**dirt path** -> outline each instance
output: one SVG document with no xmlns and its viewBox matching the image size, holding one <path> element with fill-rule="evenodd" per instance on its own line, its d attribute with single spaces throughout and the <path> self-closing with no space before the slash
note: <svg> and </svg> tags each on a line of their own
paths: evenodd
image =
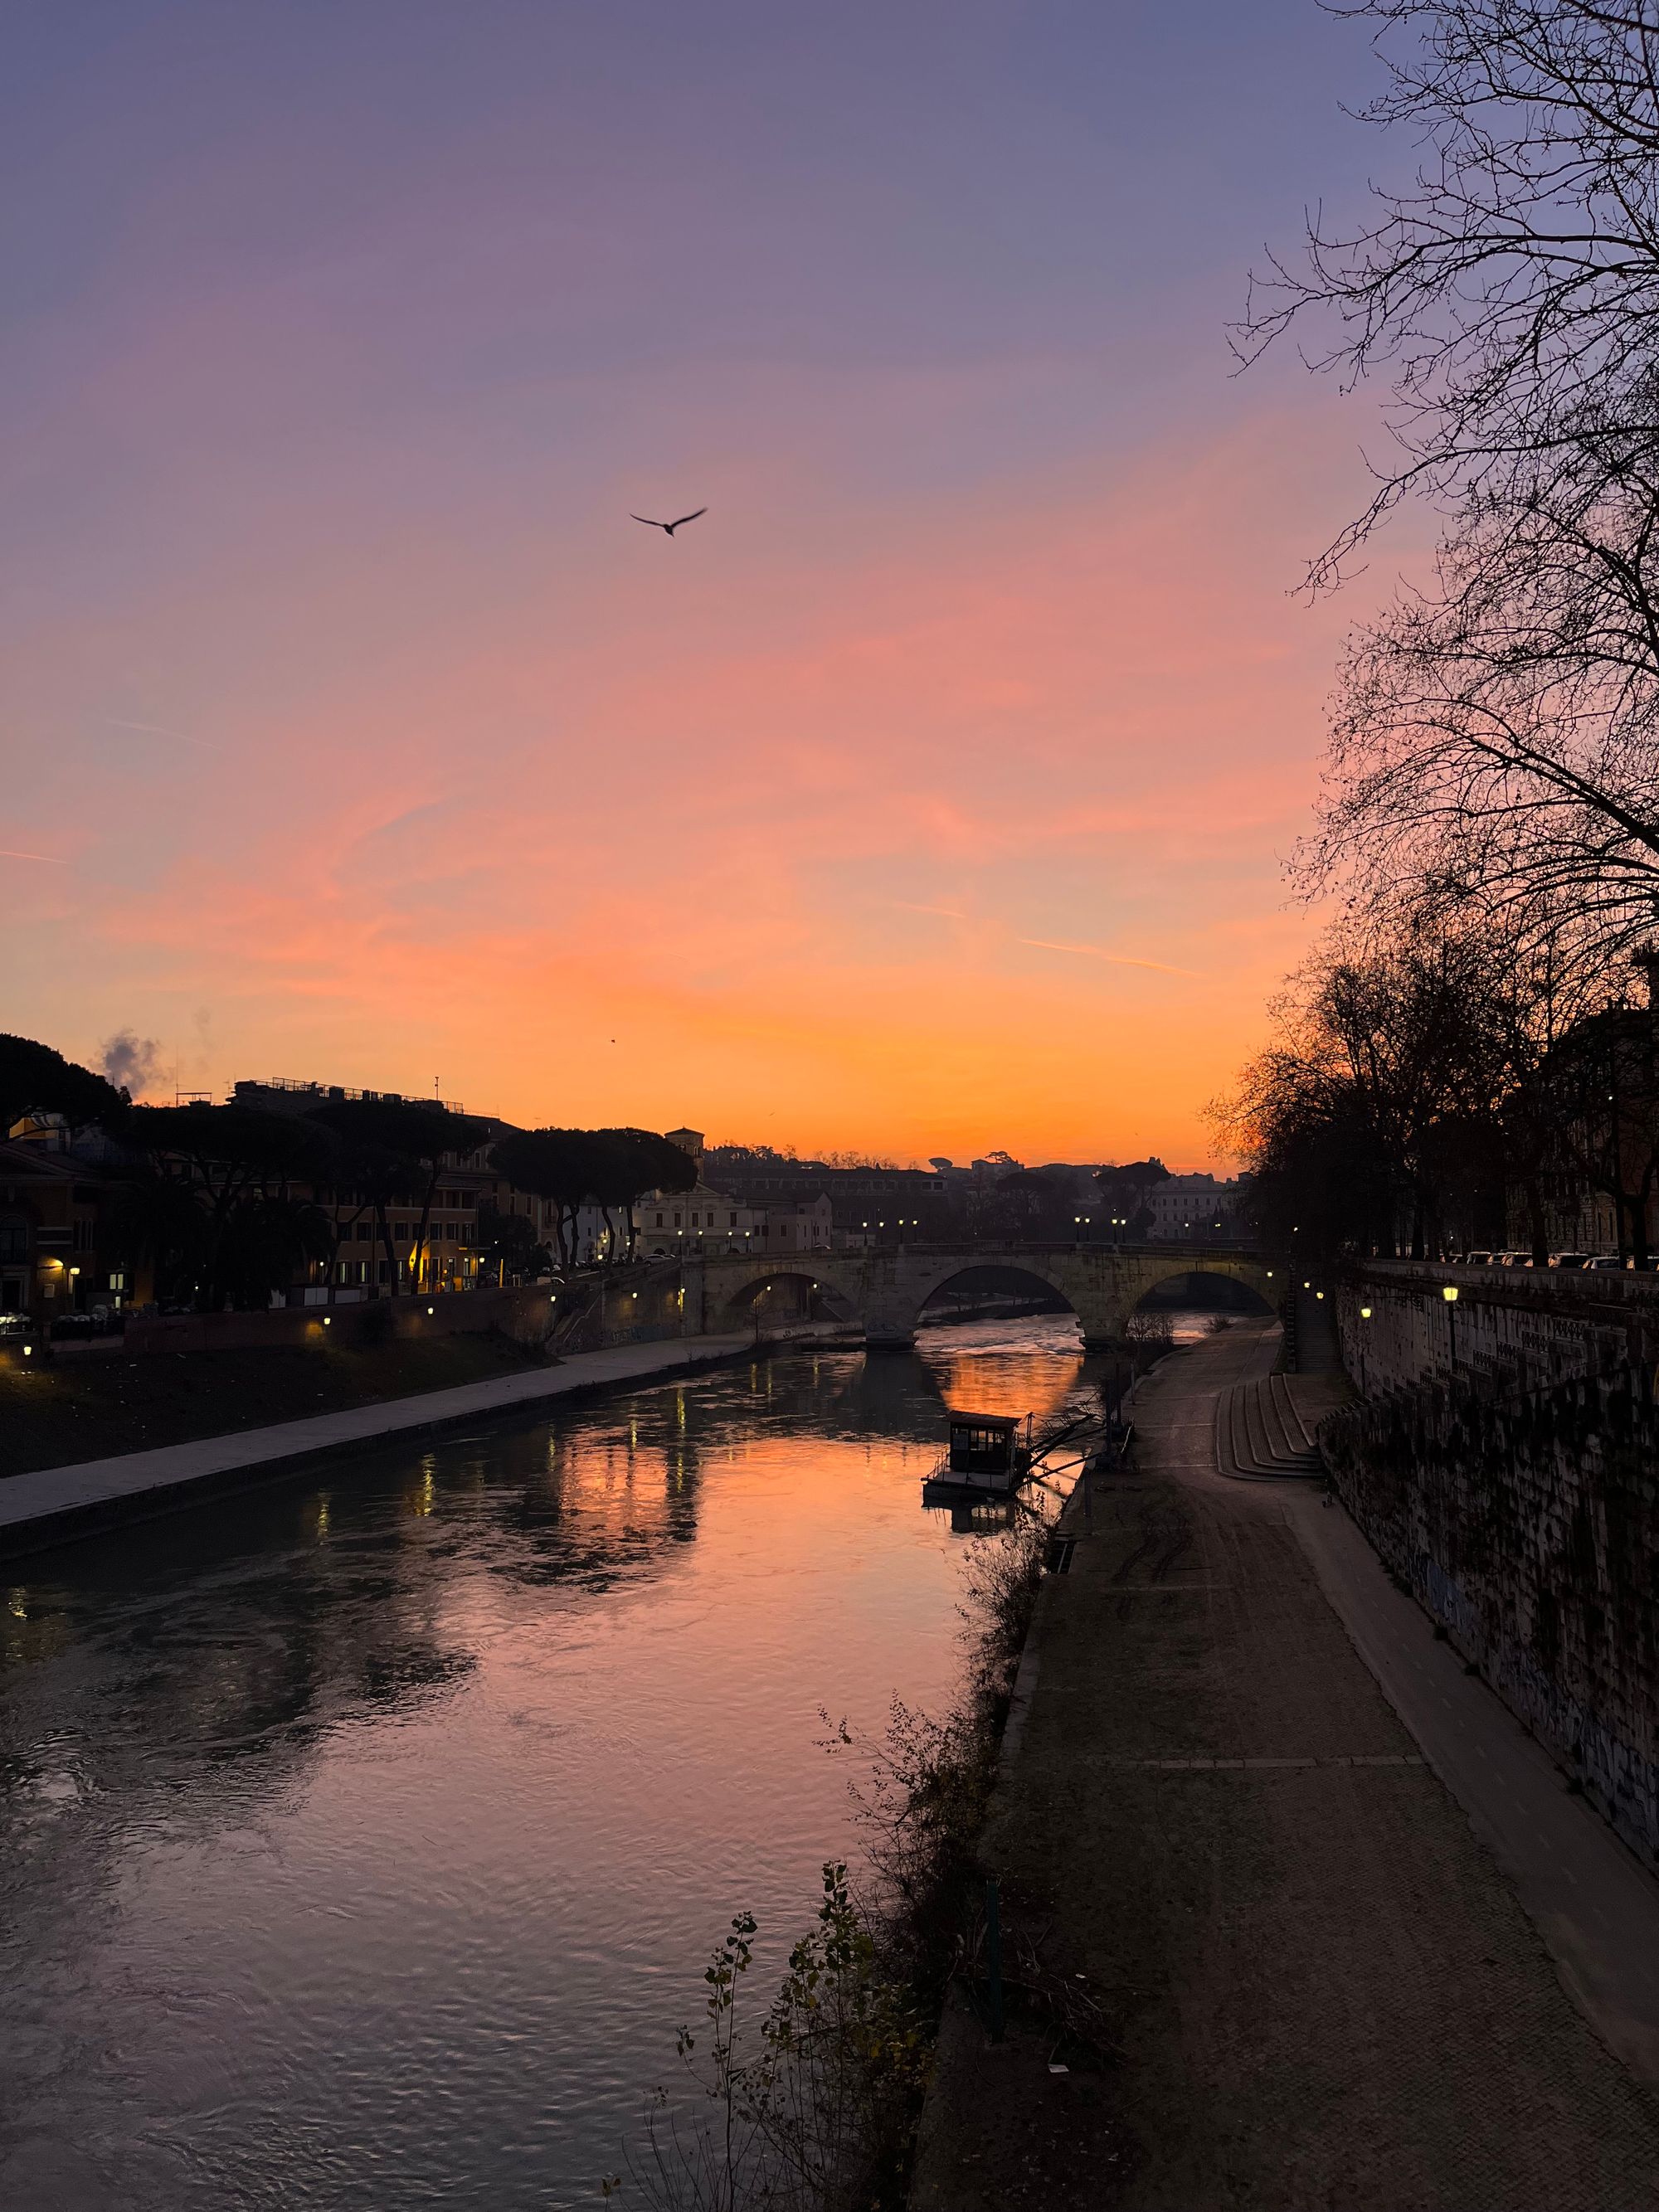
<svg viewBox="0 0 1659 2212">
<path fill-rule="evenodd" d="M 1049 1583 L 1036 1632 L 1037 1677 L 987 1850 L 1001 1879 L 1012 1971 L 1039 1987 L 995 2048 L 965 2009 L 947 2021 L 915 2196 L 921 2212 L 985 2212 L 1012 2207 L 1364 2207 L 1373 2212 L 1659 2206 L 1659 2094 L 1630 2077 L 1576 2009 L 1497 1864 L 1427 1766 L 1334 1613 L 1271 1486 L 1224 1485 L 1213 1476 L 1212 1412 L 1217 1388 L 1259 1370 L 1267 1346 L 1238 1328 L 1172 1363 L 1141 1394 L 1138 1469 L 1097 1498 L 1069 1575 Z M 1062 1986 L 1101 2005 L 1096 2045 L 1066 2031 Z"/>
</svg>

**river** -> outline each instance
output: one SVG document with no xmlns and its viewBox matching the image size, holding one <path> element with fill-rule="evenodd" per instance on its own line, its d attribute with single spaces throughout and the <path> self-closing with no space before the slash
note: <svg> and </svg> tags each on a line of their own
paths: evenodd
<svg viewBox="0 0 1659 2212">
<path fill-rule="evenodd" d="M 675 2076 L 674 2028 L 698 2014 L 704 1958 L 739 1909 L 760 1917 L 762 1989 L 812 1911 L 823 1858 L 857 1854 L 845 1764 L 821 1748 L 820 1706 L 878 1731 L 893 1695 L 938 1710 L 956 1680 L 964 1539 L 919 1501 L 948 1403 L 1045 1415 L 1093 1388 L 1069 1316 L 933 1330 L 912 1357 L 804 1351 L 615 1396 L 412 1453 L 407 1443 L 19 1565 L 0 1617 L 0 2201 L 36 2212 L 240 2212 L 447 2204 L 508 2212 L 590 2204 L 636 2134 L 646 2094 Z"/>
</svg>

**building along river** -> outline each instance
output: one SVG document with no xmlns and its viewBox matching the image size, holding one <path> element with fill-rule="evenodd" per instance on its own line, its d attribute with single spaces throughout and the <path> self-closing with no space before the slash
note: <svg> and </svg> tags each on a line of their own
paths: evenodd
<svg viewBox="0 0 1659 2212">
<path fill-rule="evenodd" d="M 0 2201 L 42 2212 L 478 2205 L 497 2212 L 591 2203 L 638 2133 L 646 2093 L 675 2075 L 674 2028 L 699 2014 L 705 1955 L 739 1909 L 760 1917 L 763 1990 L 814 1909 L 821 1860 L 857 1851 L 845 1766 L 820 1748 L 819 1707 L 879 1730 L 893 1695 L 938 1710 L 956 1681 L 964 1539 L 919 1501 L 949 1403 L 1046 1415 L 1093 1388 L 1069 1316 L 1047 1316 L 937 1331 L 910 1357 L 805 1351 L 638 1391 L 412 1454 L 407 1444 L 18 1564 L 1 1619 Z"/>
</svg>

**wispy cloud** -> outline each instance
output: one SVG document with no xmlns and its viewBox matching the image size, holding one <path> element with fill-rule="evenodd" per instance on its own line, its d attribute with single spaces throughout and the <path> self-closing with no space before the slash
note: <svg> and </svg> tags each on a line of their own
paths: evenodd
<svg viewBox="0 0 1659 2212">
<path fill-rule="evenodd" d="M 453 599 L 447 538 L 313 574 L 311 532 L 262 592 L 238 572 L 212 606 L 254 629 L 255 660 L 179 702 L 239 766 L 234 793 L 197 776 L 183 816 L 174 776 L 45 784 L 17 823 L 62 838 L 78 895 L 52 921 L 52 953 L 7 1019 L 55 1042 L 159 1027 L 132 988 L 233 1006 L 218 1054 L 329 1072 L 329 1080 L 418 1090 L 436 1053 L 470 1069 L 462 1095 L 516 1120 L 783 1131 L 801 1146 L 1066 1158 L 1207 1157 L 1196 1108 L 1257 1045 L 1261 1001 L 1296 952 L 1294 915 L 1261 942 L 1220 934 L 1280 896 L 1268 838 L 1235 829 L 1251 792 L 1238 757 L 1279 769 L 1317 732 L 1325 647 L 1241 690 L 1236 647 L 1288 623 L 1269 557 L 1229 512 L 1210 530 L 1182 471 L 1200 466 L 1212 510 L 1215 451 L 1164 468 L 1153 489 L 1016 487 L 973 533 L 907 510 L 870 553 L 861 522 L 843 554 L 761 535 L 738 569 L 641 606 L 600 568 L 572 564 L 572 599 L 550 632 L 511 543 L 465 624 L 408 617 Z M 983 1036 L 998 1029 L 1066 1035 L 1079 1080 L 1054 1095 L 983 1056 Z M 185 665 L 202 606 L 169 583 L 151 659 Z M 31 676 L 30 712 L 62 712 L 69 623 Z M 1053 912 L 1117 939 L 1026 939 L 1018 917 Z M 1108 965 L 1205 986 L 1192 994 L 1085 980 Z M 1254 519 L 1282 455 L 1271 442 L 1233 504 Z M 500 732 L 501 771 L 480 787 L 466 730 Z M 1202 649 L 1185 618 L 1195 544 L 1204 549 Z M 297 673 L 284 643 L 298 606 L 318 648 Z M 111 689 L 91 696 L 78 726 L 99 733 Z M 132 717 L 109 720 L 169 742 L 201 742 Z M 1007 698 L 1033 668 L 1043 672 L 1036 707 Z M 559 1004 L 562 1042 L 525 1011 Z M 1109 1024 L 1090 1021 L 1103 993 L 1125 1000 Z M 1184 967 L 1124 941 L 1190 951 Z"/>
<path fill-rule="evenodd" d="M 193 745 L 204 750 L 220 750 L 207 741 L 165 726 L 115 718 L 106 718 L 106 726 L 160 735 Z"/>
<path fill-rule="evenodd" d="M 1103 963 L 1195 978 L 1200 972 L 1161 962 L 1116 954 L 1099 946 L 1050 940 L 1029 939 L 1022 937 L 1014 940 L 1023 945 L 1095 959 Z"/>
</svg>

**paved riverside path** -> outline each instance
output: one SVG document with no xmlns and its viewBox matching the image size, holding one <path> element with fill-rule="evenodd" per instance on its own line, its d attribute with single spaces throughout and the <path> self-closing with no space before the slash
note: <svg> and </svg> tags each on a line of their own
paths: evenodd
<svg viewBox="0 0 1659 2212">
<path fill-rule="evenodd" d="M 992 2208 L 1356 2207 L 1369 2212 L 1511 2212 L 1659 2206 L 1659 2087 L 1645 2078 L 1640 2021 L 1623 2039 L 1639 2070 L 1627 2069 L 1567 1987 L 1584 1987 L 1559 1928 L 1531 1919 L 1493 1849 L 1435 1771 L 1447 1729 L 1419 1742 L 1403 1724 L 1328 1596 L 1382 1575 L 1374 1561 L 1315 1559 L 1307 1544 L 1341 1551 L 1344 1516 L 1287 1486 L 1227 1482 L 1214 1471 L 1213 1413 L 1218 1389 L 1264 1371 L 1274 1345 L 1263 1330 L 1236 1328 L 1161 1369 L 1136 1399 L 1137 1468 L 1097 1488 L 1068 1574 L 1046 1584 L 1027 1662 L 1035 1669 L 984 1850 L 1001 1883 L 1006 1972 L 1049 1995 L 1034 2004 L 1012 1988 L 1009 2034 L 994 2048 L 963 2004 L 948 2013 L 918 2161 L 916 2212 L 992 2212 Z M 1525 1743 L 1517 1723 L 1433 1640 L 1423 1615 L 1403 1600 L 1369 1632 L 1394 1673 L 1415 1638 L 1488 1711 L 1468 1729 Z M 1614 1946 L 1659 1956 L 1659 1892 L 1631 1861 L 1597 1900 L 1618 1915 Z M 1612 1865 L 1626 1855 L 1556 1780 L 1580 1866 Z M 1066 2033 L 1051 2000 L 1064 1985 L 1093 1996 L 1103 2014 L 1089 2039 Z M 1592 1995 L 1607 2021 L 1632 1993 Z M 1504 1818 L 1516 1869 L 1533 1861 Z"/>
<path fill-rule="evenodd" d="M 243 1480 L 366 1445 L 539 1404 L 576 1392 L 658 1378 L 740 1356 L 755 1340 L 745 1332 L 618 1346 L 568 1356 L 556 1364 L 482 1382 L 372 1403 L 289 1422 L 7 1477 L 0 1482 L 0 1559 L 185 1503 L 191 1490 L 214 1495 Z M 775 1350 L 811 1338 L 812 1331 L 769 1344 Z"/>
</svg>

